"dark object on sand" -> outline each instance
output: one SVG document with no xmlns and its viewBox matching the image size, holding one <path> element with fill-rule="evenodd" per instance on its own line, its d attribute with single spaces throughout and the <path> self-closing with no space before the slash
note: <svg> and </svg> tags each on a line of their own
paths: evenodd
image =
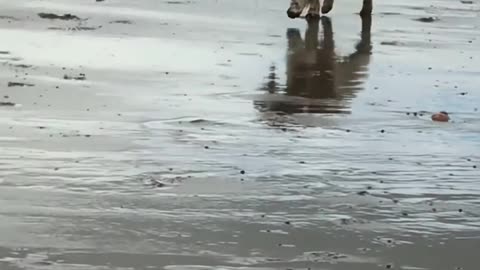
<svg viewBox="0 0 480 270">
<path fill-rule="evenodd" d="M 436 113 L 431 116 L 432 120 L 438 122 L 448 122 L 450 119 L 449 114 L 447 112 L 443 111 Z"/>
<path fill-rule="evenodd" d="M 26 83 L 14 82 L 8 82 L 8 87 L 26 87 L 24 86 L 32 87 L 35 85 L 33 84 Z"/>
<path fill-rule="evenodd" d="M 116 21 L 111 21 L 110 24 L 133 24 L 133 22 L 129 20 L 114 20 Z"/>
<path fill-rule="evenodd" d="M 421 17 L 423 18 L 414 19 L 417 21 L 425 23 L 432 23 L 438 20 L 437 18 L 431 17 Z"/>
<path fill-rule="evenodd" d="M 0 107 L 4 106 L 7 107 L 11 107 L 16 105 L 15 103 L 11 102 L 0 102 Z"/>
<path fill-rule="evenodd" d="M 59 15 L 51 13 L 38 13 L 38 16 L 43 19 L 51 19 L 68 20 L 80 20 L 80 18 L 74 15 L 70 14 Z"/>
<path fill-rule="evenodd" d="M 79 76 L 74 76 L 64 75 L 64 77 L 62 77 L 66 80 L 86 80 L 86 75 L 82 73 L 80 73 Z"/>
</svg>

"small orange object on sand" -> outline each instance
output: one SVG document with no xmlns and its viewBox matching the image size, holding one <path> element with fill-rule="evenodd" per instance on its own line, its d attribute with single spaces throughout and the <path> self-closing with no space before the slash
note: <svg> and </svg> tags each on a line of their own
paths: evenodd
<svg viewBox="0 0 480 270">
<path fill-rule="evenodd" d="M 441 112 L 433 114 L 431 118 L 432 118 L 433 121 L 442 122 L 447 122 L 451 119 L 450 118 L 447 112 L 441 111 Z"/>
</svg>

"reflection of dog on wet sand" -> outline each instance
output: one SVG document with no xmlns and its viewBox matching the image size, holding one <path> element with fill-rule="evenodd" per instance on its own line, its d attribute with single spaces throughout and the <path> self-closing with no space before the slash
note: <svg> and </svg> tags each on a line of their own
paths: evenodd
<svg viewBox="0 0 480 270">
<path fill-rule="evenodd" d="M 323 0 L 323 4 L 321 4 L 321 0 L 292 0 L 289 9 L 287 10 L 287 14 L 290 18 L 305 17 L 317 17 L 320 15 L 320 11 L 324 14 L 328 13 L 333 7 L 334 0 Z M 363 4 L 362 9 L 360 12 L 360 16 L 367 16 L 372 13 L 373 5 L 372 0 L 363 0 Z"/>
<path fill-rule="evenodd" d="M 371 25 L 371 16 L 362 17 L 361 41 L 355 46 L 356 50 L 352 54 L 342 57 L 336 55 L 331 19 L 324 17 L 320 19 L 323 29 L 323 38 L 319 41 L 319 19 L 308 20 L 308 27 L 303 41 L 299 29 L 288 29 L 287 34 L 288 41 L 287 76 L 285 89 L 281 89 L 276 81 L 276 75 L 271 75 L 269 81 L 263 89 L 269 92 L 262 99 L 255 102 L 256 108 L 262 111 L 268 111 L 281 112 L 289 114 L 306 112 L 313 113 L 334 113 L 343 112 L 343 101 L 351 99 L 360 88 L 366 76 L 372 47 L 370 35 Z"/>
</svg>

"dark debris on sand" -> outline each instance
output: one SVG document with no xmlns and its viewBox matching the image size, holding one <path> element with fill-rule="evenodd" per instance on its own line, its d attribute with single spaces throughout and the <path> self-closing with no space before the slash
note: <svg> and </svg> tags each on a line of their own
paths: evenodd
<svg viewBox="0 0 480 270">
<path fill-rule="evenodd" d="M 65 80 L 86 80 L 86 75 L 83 73 L 81 73 L 77 76 L 70 76 L 65 74 L 63 78 Z"/>
<path fill-rule="evenodd" d="M 133 22 L 129 20 L 113 20 L 115 21 L 111 21 L 110 24 L 133 24 Z"/>
<path fill-rule="evenodd" d="M 8 87 L 32 87 L 35 85 L 33 84 L 25 83 L 17 82 L 8 82 Z"/>
<path fill-rule="evenodd" d="M 15 103 L 11 102 L 0 102 L 0 107 L 11 107 L 16 105 Z"/>
<path fill-rule="evenodd" d="M 356 195 L 364 196 L 369 194 L 369 192 L 367 191 L 360 191 L 356 193 L 358 194 Z"/>
<path fill-rule="evenodd" d="M 432 23 L 439 20 L 437 19 L 439 18 L 429 17 L 421 17 L 423 18 L 414 19 L 417 21 L 425 23 Z"/>
<path fill-rule="evenodd" d="M 77 16 L 70 14 L 59 15 L 52 13 L 38 13 L 38 16 L 43 19 L 48 19 L 55 20 L 53 19 L 64 20 L 79 20 L 81 19 Z"/>
</svg>

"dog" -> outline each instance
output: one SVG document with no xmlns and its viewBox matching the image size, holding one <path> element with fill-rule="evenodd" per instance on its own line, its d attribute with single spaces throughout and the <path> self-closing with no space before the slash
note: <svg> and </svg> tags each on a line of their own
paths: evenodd
<svg viewBox="0 0 480 270">
<path fill-rule="evenodd" d="M 307 18 L 318 17 L 320 16 L 320 10 L 322 14 L 326 14 L 333 9 L 334 0 L 323 0 L 323 4 L 321 4 L 321 0 L 291 0 L 290 6 L 287 12 L 288 17 L 293 19 L 299 17 L 303 17 Z M 363 0 L 363 5 L 360 14 L 362 17 L 371 15 L 373 7 L 373 0 Z"/>
</svg>

